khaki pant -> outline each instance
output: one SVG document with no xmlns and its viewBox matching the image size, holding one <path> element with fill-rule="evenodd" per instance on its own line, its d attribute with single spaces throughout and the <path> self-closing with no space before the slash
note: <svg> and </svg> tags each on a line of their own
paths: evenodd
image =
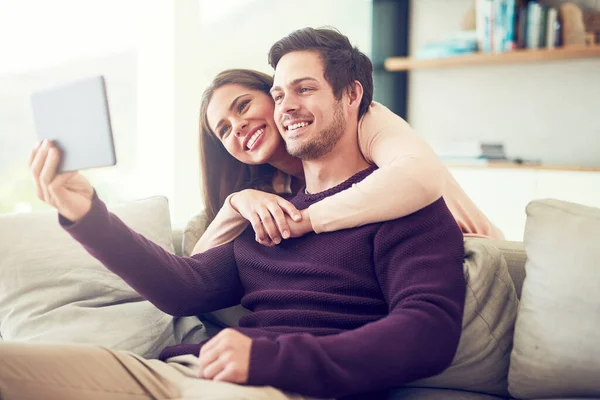
<svg viewBox="0 0 600 400">
<path fill-rule="evenodd" d="M 231 400 L 236 399 L 261 400 L 297 400 L 308 399 L 301 396 L 286 394 L 272 387 L 252 387 L 196 378 L 193 363 L 198 358 L 191 356 L 181 356 L 164 362 L 157 360 L 147 360 L 128 352 L 114 351 L 98 346 L 76 345 L 43 345 L 0 342 L 0 400 L 102 400 L 191 399 Z"/>
</svg>

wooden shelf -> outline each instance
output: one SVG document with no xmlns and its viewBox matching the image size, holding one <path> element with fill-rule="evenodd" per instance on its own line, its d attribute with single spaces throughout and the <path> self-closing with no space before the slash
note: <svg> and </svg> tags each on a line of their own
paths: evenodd
<svg viewBox="0 0 600 400">
<path fill-rule="evenodd" d="M 563 60 L 593 58 L 600 57 L 600 45 L 592 46 L 574 46 L 552 49 L 530 50 L 518 50 L 495 54 L 491 53 L 475 53 L 453 57 L 437 59 L 416 59 L 404 57 L 395 57 L 387 58 L 384 63 L 385 69 L 390 72 L 423 69 L 456 67 L 490 65 L 515 64 L 534 62 L 543 62 Z"/>
<path fill-rule="evenodd" d="M 481 169 L 485 168 L 524 169 L 544 170 L 563 171 L 597 172 L 600 172 L 600 167 L 576 166 L 547 165 L 543 164 L 522 164 L 507 162 L 490 162 L 487 164 L 464 164 L 456 163 L 458 164 L 446 163 L 446 166 L 450 168 L 458 168 Z"/>
</svg>

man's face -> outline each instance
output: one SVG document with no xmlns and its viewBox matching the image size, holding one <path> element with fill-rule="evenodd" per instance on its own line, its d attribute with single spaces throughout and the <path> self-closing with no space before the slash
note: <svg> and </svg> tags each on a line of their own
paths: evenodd
<svg viewBox="0 0 600 400">
<path fill-rule="evenodd" d="M 273 87 L 271 93 L 275 103 L 274 118 L 280 132 L 285 141 L 288 153 L 303 160 L 314 160 L 330 152 L 343 135 L 346 129 L 347 111 L 342 100 L 337 100 L 330 85 L 324 77 L 324 67 L 318 53 L 311 51 L 298 51 L 289 53 L 281 58 L 276 68 Z"/>
</svg>

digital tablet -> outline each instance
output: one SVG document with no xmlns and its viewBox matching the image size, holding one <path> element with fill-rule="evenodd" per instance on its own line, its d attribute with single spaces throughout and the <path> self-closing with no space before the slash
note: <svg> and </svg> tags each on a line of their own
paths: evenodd
<svg viewBox="0 0 600 400">
<path fill-rule="evenodd" d="M 100 75 L 71 82 L 58 86 L 33 93 L 31 101 L 36 133 L 39 140 L 49 139 L 53 141 L 61 151 L 61 162 L 57 171 L 62 172 L 116 165 L 116 158 L 104 78 Z"/>
</svg>

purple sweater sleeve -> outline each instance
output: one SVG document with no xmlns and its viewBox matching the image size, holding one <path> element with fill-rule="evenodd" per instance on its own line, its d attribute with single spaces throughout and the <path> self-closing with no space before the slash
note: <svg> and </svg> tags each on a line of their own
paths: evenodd
<svg viewBox="0 0 600 400">
<path fill-rule="evenodd" d="M 233 243 L 226 244 L 188 258 L 174 255 L 129 228 L 116 216 L 108 211 L 104 203 L 95 194 L 91 209 L 81 220 L 73 223 L 59 215 L 59 222 L 66 231 L 107 268 L 119 276 L 145 298 L 166 313 L 177 316 L 197 315 L 238 304 L 243 294 L 243 288 L 240 281 L 234 256 Z"/>
<path fill-rule="evenodd" d="M 399 386 L 415 380 L 440 373 L 450 365 L 457 348 L 461 330 L 465 291 L 465 285 L 462 264 L 464 251 L 462 235 L 442 200 L 418 212 L 402 219 L 383 224 L 375 238 L 375 261 L 377 277 L 389 308 L 389 315 L 377 321 L 353 330 L 334 335 L 319 337 L 307 334 L 285 334 L 276 339 L 260 338 L 254 340 L 251 352 L 249 385 L 268 385 L 314 397 L 339 397 Z"/>
</svg>

